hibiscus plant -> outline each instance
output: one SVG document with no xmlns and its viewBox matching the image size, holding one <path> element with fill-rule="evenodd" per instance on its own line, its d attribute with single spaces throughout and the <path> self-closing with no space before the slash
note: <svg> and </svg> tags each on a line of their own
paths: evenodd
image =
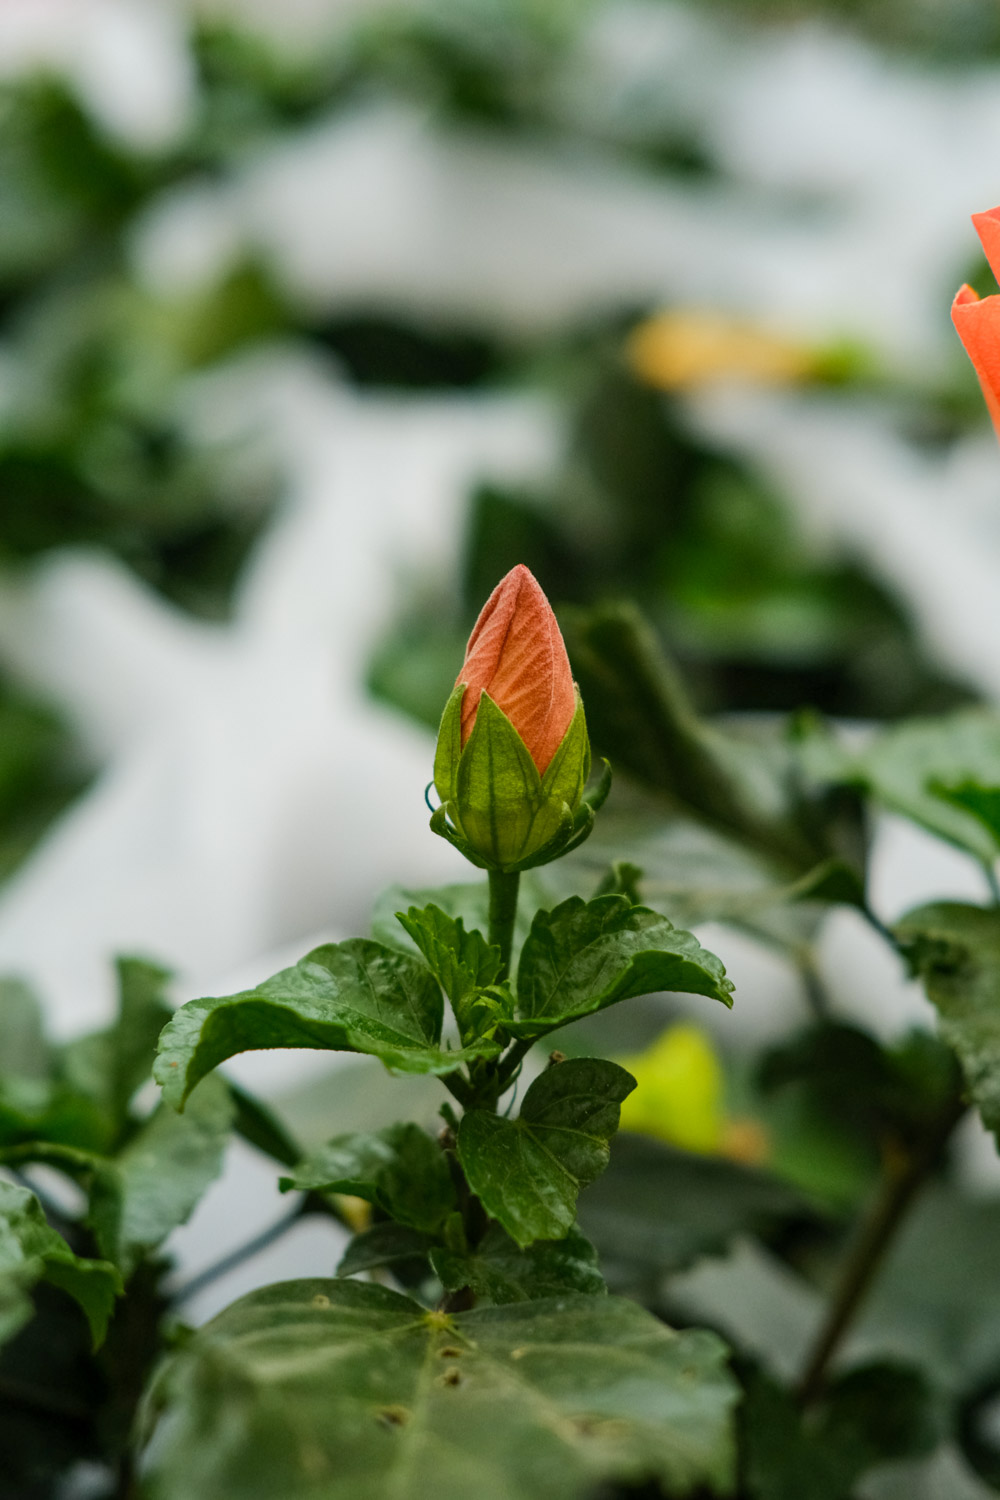
<svg viewBox="0 0 1000 1500">
<path fill-rule="evenodd" d="M 751 1500 L 847 1500 L 854 1495 L 974 1496 L 1000 1484 L 994 1413 L 1000 1385 L 999 1211 L 967 1190 L 956 1142 L 1000 1125 L 1000 717 L 974 708 L 858 737 L 803 714 L 752 726 L 703 723 L 642 616 L 619 603 L 564 616 L 565 638 L 535 577 L 517 565 L 487 599 L 443 713 L 433 767 L 431 828 L 475 867 L 473 879 L 434 890 L 388 893 L 371 935 L 323 945 L 251 990 L 168 1007 L 166 972 L 141 959 L 119 960 L 119 1014 L 108 1029 L 58 1047 L 45 1037 L 34 997 L 10 980 L 0 1008 L 0 1494 L 156 1500 L 571 1500 L 602 1496 L 744 1496 Z M 269 1159 L 292 1208 L 273 1233 L 316 1215 L 338 1226 L 341 1259 L 307 1278 L 256 1287 L 196 1330 L 182 1321 L 193 1287 L 178 1287 L 162 1247 L 215 1180 L 234 1133 Z M 358 1054 L 372 1098 L 422 1091 L 376 1128 L 312 1132 L 310 1139 L 219 1071 L 236 1054 L 279 1047 Z M 816 934 L 833 907 L 848 911 L 924 989 L 937 1020 L 898 1037 L 841 1015 L 816 965 Z M 887 924 L 871 902 L 869 873 L 872 815 L 886 808 L 964 853 L 982 884 L 982 901 L 928 903 Z M 801 1012 L 782 1035 L 743 1050 L 726 1042 L 734 991 L 722 962 L 686 929 L 712 920 L 721 950 L 740 929 L 782 955 L 801 979 Z M 995 306 L 962 291 L 955 318 L 995 409 Z M 331 1108 L 351 1070 L 339 1069 L 327 1083 Z M 656 1035 L 681 1003 L 688 1020 Z"/>
</svg>

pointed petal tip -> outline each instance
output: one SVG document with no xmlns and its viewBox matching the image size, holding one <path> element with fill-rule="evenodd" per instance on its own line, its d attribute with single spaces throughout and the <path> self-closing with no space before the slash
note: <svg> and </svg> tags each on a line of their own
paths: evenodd
<svg viewBox="0 0 1000 1500">
<path fill-rule="evenodd" d="M 978 235 L 989 266 L 995 277 L 1000 281 L 1000 206 L 971 215 L 972 221 Z"/>
<path fill-rule="evenodd" d="M 982 300 L 977 292 L 967 283 L 963 283 L 955 295 L 952 305 L 952 309 L 970 304 L 971 303 L 976 303 Z"/>
</svg>

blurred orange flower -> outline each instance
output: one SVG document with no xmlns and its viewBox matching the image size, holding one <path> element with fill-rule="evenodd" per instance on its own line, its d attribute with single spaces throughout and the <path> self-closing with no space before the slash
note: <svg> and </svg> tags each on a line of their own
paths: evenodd
<svg viewBox="0 0 1000 1500">
<path fill-rule="evenodd" d="M 976 371 L 994 427 L 1000 437 L 1000 294 L 981 298 L 968 284 L 963 284 L 952 303 L 952 320 Z M 1000 281 L 1000 207 L 971 216 L 989 265 L 995 277 Z"/>
</svg>

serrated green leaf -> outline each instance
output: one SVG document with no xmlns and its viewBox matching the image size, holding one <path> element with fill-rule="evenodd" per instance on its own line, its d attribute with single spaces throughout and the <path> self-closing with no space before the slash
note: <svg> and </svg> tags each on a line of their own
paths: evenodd
<svg viewBox="0 0 1000 1500">
<path fill-rule="evenodd" d="M 489 887 L 485 879 L 432 888 L 413 890 L 398 886 L 391 886 L 376 899 L 372 928 L 374 938 L 384 944 L 412 954 L 418 951 L 409 936 L 403 932 L 395 914 L 414 905 L 422 908 L 433 903 L 453 919 L 461 919 L 466 929 L 488 931 Z M 521 874 L 514 940 L 514 968 L 518 952 L 529 931 L 532 911 L 549 900 L 547 881 L 538 871 Z M 588 878 L 584 888 L 591 884 Z"/>
<path fill-rule="evenodd" d="M 412 1073 L 450 1073 L 470 1058 L 497 1055 L 497 1044 L 484 1040 L 467 1049 L 448 1051 L 439 1047 L 443 1010 L 441 989 L 423 962 L 371 940 L 357 939 L 316 948 L 297 964 L 250 990 L 226 997 L 195 1000 L 179 1008 L 163 1032 L 154 1074 L 169 1102 L 179 1108 L 200 1079 L 226 1059 L 244 1051 L 278 1047 L 297 1047 L 359 1052 L 378 1056 L 389 1067 Z"/>
<path fill-rule="evenodd" d="M 633 905 L 626 895 L 605 895 L 588 902 L 573 896 L 551 911 L 537 912 L 520 956 L 517 985 L 517 1017 L 507 1025 L 516 1036 L 536 1037 L 627 998 L 663 990 L 702 994 L 731 1005 L 732 986 L 719 959 L 702 948 L 691 934 L 675 928 L 665 917 L 645 907 Z"/>
<path fill-rule="evenodd" d="M 432 1236 L 398 1223 L 386 1221 L 372 1225 L 351 1239 L 337 1267 L 337 1275 L 345 1277 L 368 1271 L 427 1259 L 428 1253 L 436 1242 Z"/>
<path fill-rule="evenodd" d="M 32 1191 L 0 1180 L 0 1343 L 11 1337 L 30 1318 L 32 1310 L 28 1290 L 42 1278 L 63 1289 L 78 1302 L 88 1321 L 95 1346 L 102 1342 L 116 1299 L 123 1289 L 119 1272 L 107 1262 L 75 1256 L 61 1236 L 48 1225 L 40 1204 Z"/>
<path fill-rule="evenodd" d="M 596 1249 L 575 1225 L 564 1238 L 557 1241 L 539 1241 L 525 1249 L 520 1248 L 498 1225 L 493 1225 L 473 1253 L 463 1254 L 441 1247 L 431 1249 L 430 1263 L 445 1288 L 453 1291 L 468 1286 L 480 1301 L 495 1305 L 537 1300 L 569 1292 L 599 1295 L 608 1290 L 599 1269 Z"/>
<path fill-rule="evenodd" d="M 500 948 L 489 945 L 479 930 L 466 931 L 462 918 L 452 918 L 435 904 L 421 908 L 411 906 L 406 913 L 396 912 L 397 920 L 414 942 L 448 997 L 457 1020 L 462 1041 L 473 1041 L 489 1027 L 491 1010 L 481 1004 L 481 991 L 495 982 L 502 968 Z"/>
<path fill-rule="evenodd" d="M 938 1012 L 941 1036 L 957 1053 L 970 1094 L 987 1128 L 1000 1137 L 1000 910 L 943 901 L 910 911 L 896 927 L 896 934 L 903 943 L 911 946 L 911 957 L 922 976 L 928 997 Z"/>
<path fill-rule="evenodd" d="M 524 1097 L 518 1119 L 508 1120 L 484 1110 L 470 1110 L 463 1115 L 458 1134 L 458 1155 L 470 1185 L 490 1216 L 499 1221 L 521 1248 L 539 1239 L 561 1239 L 568 1233 L 576 1218 L 576 1202 L 580 1189 L 603 1172 L 609 1157 L 608 1141 L 618 1127 L 621 1101 L 634 1089 L 636 1080 L 617 1064 L 598 1059 L 572 1059 L 551 1067 L 532 1083 Z"/>
<path fill-rule="evenodd" d="M 725 1491 L 733 1480 L 731 1414 L 737 1393 L 720 1340 L 703 1330 L 674 1333 L 633 1303 L 579 1295 L 446 1316 L 381 1287 L 346 1281 L 310 1280 L 264 1288 L 237 1302 L 199 1332 L 164 1368 L 148 1403 L 143 1481 L 154 1500 L 259 1500 L 280 1494 L 283 1500 L 385 1500 L 471 1500 L 576 1500 L 606 1482 L 656 1478 L 670 1496 L 685 1496 L 704 1484 Z"/>
<path fill-rule="evenodd" d="M 418 1125 L 402 1122 L 375 1133 L 354 1133 L 337 1137 L 305 1158 L 292 1176 L 279 1179 L 282 1190 L 319 1191 L 352 1194 L 379 1206 L 399 1223 L 428 1232 L 436 1231 L 456 1206 L 455 1192 L 445 1155 L 435 1141 Z"/>
</svg>

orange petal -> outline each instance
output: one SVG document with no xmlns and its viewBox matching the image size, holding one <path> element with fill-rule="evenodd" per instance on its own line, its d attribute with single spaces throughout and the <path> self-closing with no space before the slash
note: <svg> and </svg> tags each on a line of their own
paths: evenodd
<svg viewBox="0 0 1000 1500">
<path fill-rule="evenodd" d="M 470 637 L 463 667 L 457 680 L 468 687 L 462 704 L 462 744 L 466 743 L 476 718 L 481 693 L 485 689 L 518 730 L 540 773 L 544 773 L 567 730 L 575 712 L 576 702 L 570 666 L 559 628 L 545 594 L 527 568 L 518 564 L 497 586 L 484 607 Z"/>
<path fill-rule="evenodd" d="M 968 284 L 961 287 L 952 304 L 952 320 L 977 373 L 986 403 L 995 428 L 1000 437 L 1000 296 L 994 295 L 981 300 Z"/>
<path fill-rule="evenodd" d="M 972 221 L 981 241 L 982 247 L 994 277 L 1000 282 L 1000 206 L 984 212 L 972 215 Z"/>
</svg>

